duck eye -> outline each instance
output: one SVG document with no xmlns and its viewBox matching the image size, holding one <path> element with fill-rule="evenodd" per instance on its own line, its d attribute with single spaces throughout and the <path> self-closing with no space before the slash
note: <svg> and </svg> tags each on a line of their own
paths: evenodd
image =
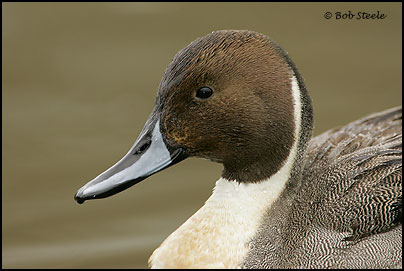
<svg viewBox="0 0 404 271">
<path fill-rule="evenodd" d="M 196 97 L 200 98 L 201 99 L 206 99 L 210 97 L 213 93 L 213 90 L 211 88 L 207 87 L 202 87 L 198 89 L 196 93 Z"/>
</svg>

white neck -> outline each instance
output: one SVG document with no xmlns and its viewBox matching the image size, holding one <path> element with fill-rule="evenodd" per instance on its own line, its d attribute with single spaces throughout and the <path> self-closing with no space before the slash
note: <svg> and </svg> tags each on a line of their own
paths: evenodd
<svg viewBox="0 0 404 271">
<path fill-rule="evenodd" d="M 220 178 L 216 183 L 213 193 L 201 209 L 200 209 L 164 241 L 153 253 L 149 260 L 149 265 L 154 268 L 239 268 L 249 249 L 248 244 L 255 234 L 265 212 L 280 196 L 289 178 L 297 153 L 298 140 L 295 141 L 286 161 L 279 171 L 268 179 L 257 183 L 241 183 Z M 296 121 L 295 132 L 296 140 L 300 132 L 301 108 L 299 91 L 297 81 L 293 76 L 292 81 L 292 91 L 295 104 L 294 116 Z"/>
</svg>

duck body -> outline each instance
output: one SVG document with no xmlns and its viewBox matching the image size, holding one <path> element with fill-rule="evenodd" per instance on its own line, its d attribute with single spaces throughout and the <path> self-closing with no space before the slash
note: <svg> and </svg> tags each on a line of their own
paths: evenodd
<svg viewBox="0 0 404 271">
<path fill-rule="evenodd" d="M 164 241 L 153 253 L 149 260 L 151 268 L 398 268 L 402 266 L 402 123 L 402 111 L 400 107 L 377 113 L 312 138 L 313 116 L 311 100 L 297 68 L 284 51 L 265 35 L 250 31 L 223 30 L 214 32 L 193 42 L 178 53 L 167 68 L 159 87 L 155 106 L 140 135 L 131 149 L 119 162 L 81 188 L 74 197 L 80 204 L 86 200 L 107 197 L 126 189 L 149 176 L 190 156 L 205 158 L 223 164 L 224 168 L 211 196 L 199 210 Z"/>
<path fill-rule="evenodd" d="M 368 116 L 341 128 L 328 131 L 310 140 L 301 177 L 291 176 L 290 186 L 263 217 L 260 229 L 251 242 L 253 245 L 243 263 L 243 267 L 256 268 L 402 268 L 402 225 L 401 221 L 402 205 L 402 130 L 402 112 L 401 107 Z"/>
</svg>

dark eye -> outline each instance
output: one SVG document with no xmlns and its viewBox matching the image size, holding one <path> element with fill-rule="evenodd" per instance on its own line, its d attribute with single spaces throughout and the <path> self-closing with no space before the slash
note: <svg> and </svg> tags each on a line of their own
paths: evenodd
<svg viewBox="0 0 404 271">
<path fill-rule="evenodd" d="M 210 97 L 213 93 L 213 90 L 211 88 L 207 87 L 202 87 L 198 89 L 196 93 L 196 97 L 200 98 L 201 99 L 206 99 Z"/>
</svg>

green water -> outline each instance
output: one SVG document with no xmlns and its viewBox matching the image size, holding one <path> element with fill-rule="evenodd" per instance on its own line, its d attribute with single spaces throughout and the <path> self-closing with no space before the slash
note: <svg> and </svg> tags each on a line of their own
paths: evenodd
<svg viewBox="0 0 404 271">
<path fill-rule="evenodd" d="M 161 242 L 204 203 L 220 175 L 221 166 L 205 160 L 190 159 L 155 175 L 116 196 L 79 205 L 72 199 L 76 190 L 121 158 L 134 142 L 153 106 L 157 88 L 164 69 L 176 52 L 198 37 L 218 29 L 250 29 L 269 35 L 287 51 L 301 72 L 312 97 L 315 111 L 315 134 L 356 119 L 370 113 L 401 105 L 402 73 L 402 3 L 342 3 L 338 4 L 254 3 L 68 3 L 57 4 L 3 3 L 2 16 L 3 43 L 2 140 L 2 192 L 2 268 L 146 268 L 148 257 Z M 384 19 L 364 20 L 346 20 L 324 19 L 324 12 L 349 12 L 383 12 L 388 16 Z"/>
</svg>

